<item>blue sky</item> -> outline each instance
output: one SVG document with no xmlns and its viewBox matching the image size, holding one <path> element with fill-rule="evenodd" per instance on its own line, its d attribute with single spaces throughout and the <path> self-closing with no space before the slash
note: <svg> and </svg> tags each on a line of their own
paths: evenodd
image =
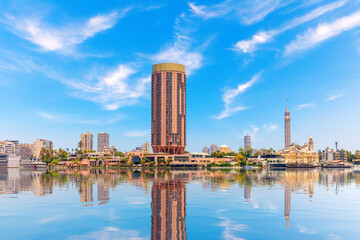
<svg viewBox="0 0 360 240">
<path fill-rule="evenodd" d="M 186 65 L 188 77 L 187 94 L 187 151 L 198 151 L 212 143 L 228 145 L 235 150 L 242 146 L 244 134 L 251 134 L 254 148 L 282 148 L 284 143 L 283 130 L 283 117 L 288 97 L 292 120 L 292 141 L 303 144 L 309 136 L 313 136 L 316 148 L 333 147 L 336 140 L 340 147 L 352 150 L 360 148 L 359 140 L 360 94 L 360 1 L 291 0 L 195 1 L 107 1 L 12 1 L 0 0 L 0 94 L 1 98 L 0 139 L 17 139 L 23 142 L 32 142 L 37 138 L 45 138 L 54 141 L 55 147 L 70 148 L 76 147 L 81 132 L 91 131 L 94 135 L 104 130 L 110 134 L 110 144 L 121 150 L 129 150 L 150 140 L 150 77 L 152 64 L 162 62 L 178 62 Z"/>
</svg>

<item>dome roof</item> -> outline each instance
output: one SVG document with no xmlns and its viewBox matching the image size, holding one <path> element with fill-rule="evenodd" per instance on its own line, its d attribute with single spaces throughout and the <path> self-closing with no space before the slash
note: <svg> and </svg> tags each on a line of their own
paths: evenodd
<svg viewBox="0 0 360 240">
<path fill-rule="evenodd" d="M 228 148 L 228 146 L 226 145 L 221 145 L 220 148 Z"/>
</svg>

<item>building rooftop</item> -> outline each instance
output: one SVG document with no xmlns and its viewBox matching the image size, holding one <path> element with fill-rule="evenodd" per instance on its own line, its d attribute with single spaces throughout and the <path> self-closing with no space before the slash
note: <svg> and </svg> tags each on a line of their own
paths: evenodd
<svg viewBox="0 0 360 240">
<path fill-rule="evenodd" d="M 153 72 L 160 71 L 178 71 L 186 73 L 185 72 L 185 66 L 181 64 L 175 63 L 158 63 L 160 64 L 155 64 L 152 66 L 152 70 Z"/>
</svg>

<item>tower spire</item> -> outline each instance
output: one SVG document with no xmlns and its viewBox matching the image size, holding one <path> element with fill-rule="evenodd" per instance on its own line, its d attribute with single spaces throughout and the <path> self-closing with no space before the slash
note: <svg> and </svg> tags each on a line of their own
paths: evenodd
<svg viewBox="0 0 360 240">
<path fill-rule="evenodd" d="M 288 107 L 288 98 L 287 101 L 287 107 L 285 113 L 284 121 L 285 129 L 284 127 L 285 133 L 285 147 L 289 146 L 291 143 L 291 135 L 290 118 L 290 113 Z"/>
<path fill-rule="evenodd" d="M 288 107 L 288 99 L 286 99 L 286 112 L 289 112 Z"/>
</svg>

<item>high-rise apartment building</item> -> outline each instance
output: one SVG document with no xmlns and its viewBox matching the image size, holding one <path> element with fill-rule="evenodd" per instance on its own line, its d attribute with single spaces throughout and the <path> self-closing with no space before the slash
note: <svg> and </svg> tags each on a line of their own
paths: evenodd
<svg viewBox="0 0 360 240">
<path fill-rule="evenodd" d="M 81 150 L 84 151 L 92 151 L 93 147 L 93 136 L 90 132 L 86 132 L 88 133 L 81 134 L 81 144 L 82 142 Z"/>
<path fill-rule="evenodd" d="M 97 152 L 99 152 L 99 153 L 104 151 L 104 148 L 109 148 L 109 134 L 108 134 L 105 132 L 100 132 L 99 134 L 98 132 L 97 145 Z"/>
<path fill-rule="evenodd" d="M 150 149 L 149 142 L 145 142 L 147 143 L 142 144 L 140 150 L 142 152 L 146 153 L 150 153 Z"/>
<path fill-rule="evenodd" d="M 32 154 L 33 146 L 32 144 L 20 144 L 20 155 L 22 158 L 23 159 L 31 159 Z"/>
<path fill-rule="evenodd" d="M 244 137 L 244 147 L 245 151 L 247 151 L 251 150 L 251 136 L 247 135 Z"/>
<path fill-rule="evenodd" d="M 284 125 L 285 133 L 285 147 L 289 146 L 290 144 L 291 146 L 291 136 L 290 119 L 290 113 L 288 107 L 288 103 L 287 106 L 285 113 L 284 122 L 285 127 Z"/>
<path fill-rule="evenodd" d="M 43 148 L 48 149 L 50 148 L 50 141 L 43 139 L 36 139 L 33 145 L 33 156 L 38 159 L 39 158 L 40 158 L 41 149 Z"/>
<path fill-rule="evenodd" d="M 204 147 L 202 151 L 204 153 L 209 154 L 209 148 L 208 147 Z"/>
<path fill-rule="evenodd" d="M 216 144 L 212 144 L 210 147 L 210 153 L 209 151 L 210 154 L 214 152 L 218 151 L 218 146 Z"/>
<path fill-rule="evenodd" d="M 158 153 L 160 152 L 174 154 L 184 154 L 186 143 L 186 81 L 185 66 L 177 63 L 161 63 L 153 65 L 152 82 L 152 97 L 151 120 L 152 129 L 151 130 L 151 140 L 153 152 Z"/>
</svg>

